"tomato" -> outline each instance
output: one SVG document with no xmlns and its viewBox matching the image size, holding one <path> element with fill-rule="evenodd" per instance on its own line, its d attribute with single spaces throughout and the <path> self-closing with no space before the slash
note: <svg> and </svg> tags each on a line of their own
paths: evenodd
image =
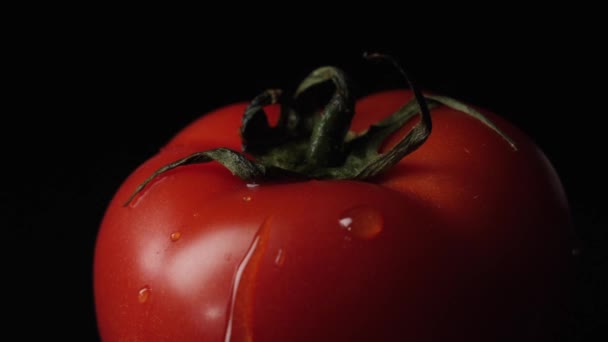
<svg viewBox="0 0 608 342">
<path fill-rule="evenodd" d="M 566 197 L 554 168 L 528 136 L 498 116 L 484 110 L 484 114 L 517 145 L 516 150 L 494 131 L 476 119 L 443 105 L 432 110 L 433 130 L 424 145 L 383 174 L 368 180 L 289 180 L 252 183 L 240 179 L 216 162 L 181 166 L 159 175 L 126 206 L 122 206 L 136 188 L 158 168 L 196 152 L 222 147 L 240 150 L 239 128 L 247 104 L 234 104 L 204 115 L 175 136 L 161 151 L 135 170 L 121 186 L 108 208 L 98 235 L 94 268 L 95 305 L 100 334 L 104 341 L 444 341 L 540 341 L 552 339 L 562 319 L 562 303 L 566 302 L 572 245 L 570 219 Z M 357 102 L 351 129 L 360 132 L 395 111 L 413 96 L 410 91 L 397 90 L 376 93 Z M 412 126 L 404 126 L 381 147 L 388 151 Z M 271 123 L 279 119 L 278 105 L 266 107 Z"/>
</svg>

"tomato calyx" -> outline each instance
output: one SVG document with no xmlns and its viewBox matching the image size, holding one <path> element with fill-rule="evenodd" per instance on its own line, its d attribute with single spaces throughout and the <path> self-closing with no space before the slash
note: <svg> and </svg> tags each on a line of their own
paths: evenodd
<svg viewBox="0 0 608 342">
<path fill-rule="evenodd" d="M 355 100 L 352 95 L 351 84 L 343 71 L 333 66 L 326 66 L 316 69 L 301 82 L 292 98 L 287 98 L 280 89 L 266 90 L 253 99 L 245 111 L 240 132 L 243 153 L 226 148 L 221 148 L 195 153 L 160 168 L 141 183 L 127 201 L 125 207 L 150 182 L 162 173 L 184 165 L 216 161 L 244 180 L 251 182 L 280 178 L 303 179 L 349 179 L 366 180 L 384 172 L 421 146 L 425 142 L 432 130 L 431 109 L 444 105 L 472 116 L 499 134 L 513 149 L 517 150 L 513 141 L 478 111 L 454 99 L 444 96 L 424 95 L 399 64 L 392 57 L 379 54 L 365 54 L 366 59 L 388 61 L 398 70 L 408 83 L 414 95 L 414 99 L 408 102 L 392 115 L 371 126 L 364 132 L 356 133 L 349 130 L 355 107 Z M 397 144 L 384 154 L 378 152 L 384 141 L 418 114 L 422 117 Z M 301 100 L 328 83 L 333 84 L 333 94 L 325 106 L 312 106 Z M 278 124 L 271 128 L 263 107 L 278 103 L 282 105 Z M 252 156 L 253 160 L 247 158 L 245 154 Z"/>
<path fill-rule="evenodd" d="M 395 164 L 402 158 L 422 145 L 431 132 L 432 124 L 427 103 L 419 90 L 397 63 L 388 57 L 382 57 L 389 59 L 398 68 L 414 91 L 415 99 L 392 116 L 390 120 L 385 120 L 360 134 L 349 132 L 355 104 L 350 84 L 344 72 L 335 67 L 329 66 L 316 69 L 299 85 L 292 99 L 283 100 L 281 91 L 267 91 L 258 96 L 245 111 L 241 133 L 243 144 L 243 151 L 253 156 L 257 162 L 265 167 L 265 171 L 270 177 L 291 176 L 319 179 L 366 179 L 383 172 Z M 401 127 L 419 112 L 422 118 L 403 139 L 399 144 L 384 155 L 377 152 L 386 138 Z M 326 105 L 320 108 L 305 109 L 299 100 L 329 82 L 333 84 L 334 92 Z M 274 127 L 269 126 L 263 106 L 282 101 L 282 109 L 278 124 Z M 368 58 L 381 58 L 375 55 Z"/>
</svg>

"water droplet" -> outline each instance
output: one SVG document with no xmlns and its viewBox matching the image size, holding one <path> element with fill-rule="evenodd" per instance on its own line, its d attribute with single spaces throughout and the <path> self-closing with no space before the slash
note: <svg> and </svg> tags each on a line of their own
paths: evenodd
<svg viewBox="0 0 608 342">
<path fill-rule="evenodd" d="M 246 188 L 254 188 L 259 186 L 259 184 L 255 183 L 249 183 L 245 185 L 248 187 Z"/>
<path fill-rule="evenodd" d="M 138 295 L 138 299 L 139 303 L 143 303 L 142 304 L 148 301 L 149 297 L 150 297 L 151 291 L 150 287 L 148 285 L 145 285 L 139 290 Z"/>
<path fill-rule="evenodd" d="M 352 218 L 350 217 L 346 217 L 341 219 L 340 218 L 339 222 L 342 227 L 348 229 L 346 230 L 351 230 Z"/>
<path fill-rule="evenodd" d="M 274 261 L 275 265 L 280 267 L 283 266 L 283 265 L 285 261 L 285 253 L 283 249 L 279 249 L 276 256 Z"/>
<path fill-rule="evenodd" d="M 269 237 L 270 227 L 270 218 L 267 218 L 261 225 L 256 234 L 245 255 L 238 266 L 233 279 L 231 296 L 228 308 L 228 319 L 225 332 L 224 342 L 232 341 L 233 336 L 236 341 L 250 341 L 252 332 L 253 319 L 252 315 L 254 287 L 250 285 L 255 283 L 260 266 L 266 251 Z"/>
<path fill-rule="evenodd" d="M 170 238 L 172 242 L 174 242 L 178 241 L 181 237 L 181 232 L 177 231 L 172 233 L 171 232 Z"/>
<path fill-rule="evenodd" d="M 356 206 L 344 212 L 339 220 L 339 225 L 353 236 L 359 239 L 369 240 L 375 237 L 383 230 L 383 218 L 381 213 L 376 209 L 366 206 Z"/>
<path fill-rule="evenodd" d="M 250 202 L 252 199 L 252 197 L 248 195 L 246 195 L 242 197 L 243 201 L 248 202 Z"/>
</svg>

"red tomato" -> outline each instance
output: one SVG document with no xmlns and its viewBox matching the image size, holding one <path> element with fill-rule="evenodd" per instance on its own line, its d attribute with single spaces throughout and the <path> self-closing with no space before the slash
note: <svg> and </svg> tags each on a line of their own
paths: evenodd
<svg viewBox="0 0 608 342">
<path fill-rule="evenodd" d="M 123 204 L 138 185 L 158 168 L 192 153 L 219 147 L 240 149 L 239 129 L 246 104 L 235 104 L 207 114 L 183 130 L 156 155 L 139 167 L 124 183 L 109 206 L 98 235 L 94 269 L 95 302 L 100 333 L 104 341 L 453 341 L 549 341 L 561 317 L 561 305 L 566 299 L 572 246 L 570 219 L 564 191 L 550 162 L 525 134 L 494 114 L 483 112 L 517 144 L 517 151 L 484 124 L 447 106 L 432 110 L 433 131 L 425 144 L 386 173 L 370 182 L 342 180 L 319 180 L 247 184 L 216 163 L 182 166 L 159 176 L 125 208 Z M 359 100 L 351 128 L 360 131 L 398 109 L 412 94 L 404 91 L 386 91 Z M 275 122 L 279 111 L 270 106 L 268 114 Z M 407 132 L 405 127 L 392 137 L 395 141 Z"/>
</svg>

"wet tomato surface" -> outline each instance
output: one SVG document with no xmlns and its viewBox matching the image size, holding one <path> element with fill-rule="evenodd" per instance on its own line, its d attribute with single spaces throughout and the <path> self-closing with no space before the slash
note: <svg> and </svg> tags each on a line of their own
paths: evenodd
<svg viewBox="0 0 608 342">
<path fill-rule="evenodd" d="M 110 204 L 98 234 L 94 267 L 95 302 L 100 333 L 104 341 L 380 341 L 384 340 L 441 341 L 460 339 L 471 341 L 541 341 L 551 337 L 560 318 L 560 308 L 567 287 L 572 246 L 568 208 L 560 182 L 550 163 L 528 137 L 498 116 L 484 113 L 517 144 L 517 151 L 481 122 L 444 106 L 432 110 L 433 132 L 424 145 L 385 173 L 366 182 L 353 180 L 318 180 L 247 183 L 216 163 L 188 165 L 163 173 L 123 207 L 133 190 L 158 168 L 197 151 L 220 147 L 240 149 L 239 128 L 246 104 L 235 104 L 207 114 L 187 127 L 127 178 Z M 405 91 L 386 91 L 358 100 L 351 129 L 359 132 L 398 109 L 411 94 Z M 395 144 L 408 128 L 402 128 L 382 148 Z M 266 109 L 272 122 L 277 120 L 278 108 Z"/>
</svg>

